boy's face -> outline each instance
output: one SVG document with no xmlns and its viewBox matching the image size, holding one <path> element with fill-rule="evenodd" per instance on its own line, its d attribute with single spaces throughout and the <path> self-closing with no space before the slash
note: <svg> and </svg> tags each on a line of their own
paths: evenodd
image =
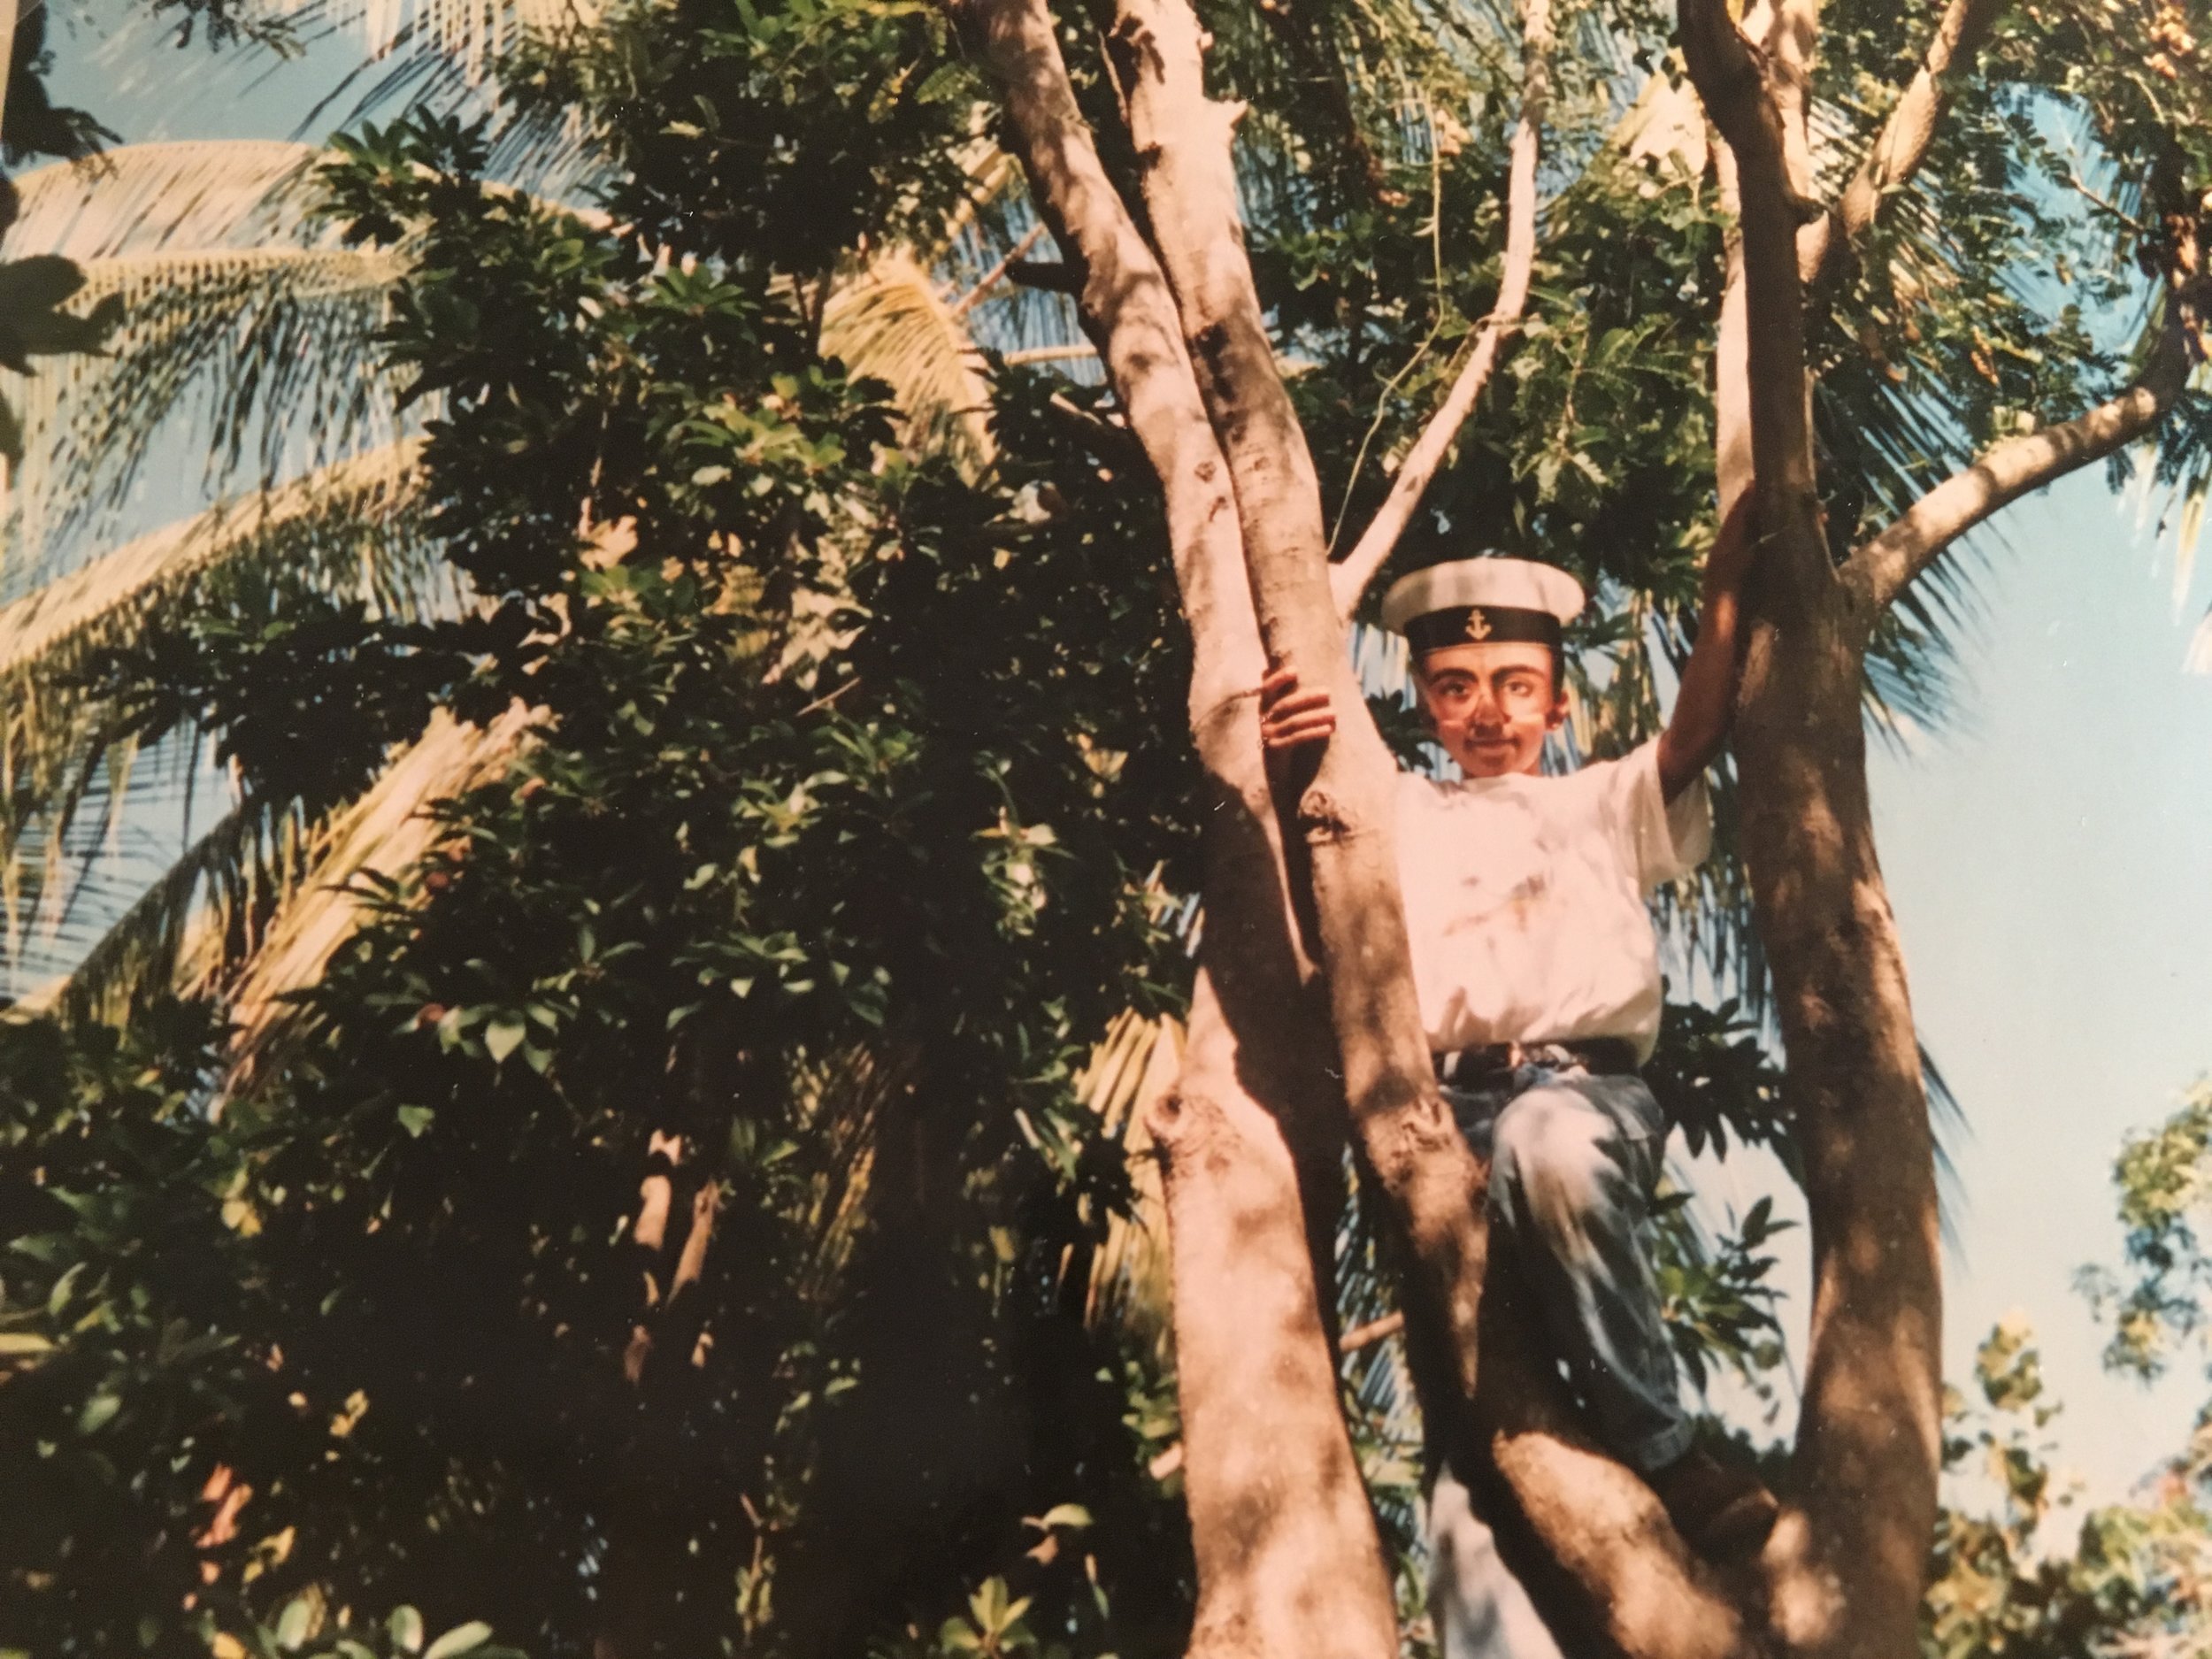
<svg viewBox="0 0 2212 1659">
<path fill-rule="evenodd" d="M 1568 710 L 1563 689 L 1555 687 L 1553 653 L 1541 643 L 1470 643 L 1436 649 L 1420 657 L 1416 675 L 1424 712 L 1439 742 L 1471 779 L 1539 772 L 1544 737 L 1561 725 Z"/>
</svg>

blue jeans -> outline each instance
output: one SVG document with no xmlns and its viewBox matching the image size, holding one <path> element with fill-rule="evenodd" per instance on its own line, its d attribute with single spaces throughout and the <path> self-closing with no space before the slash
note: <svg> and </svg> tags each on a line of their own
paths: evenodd
<svg viewBox="0 0 2212 1659">
<path fill-rule="evenodd" d="M 1691 1440 L 1643 1232 L 1663 1160 L 1668 1123 L 1646 1085 L 1635 1075 L 1592 1076 L 1580 1068 L 1532 1064 L 1517 1069 L 1508 1083 L 1476 1090 L 1445 1085 L 1442 1094 L 1471 1146 L 1492 1161 L 1486 1207 L 1500 1265 L 1516 1273 L 1605 1448 L 1647 1475 L 1682 1455 Z M 1430 1501 L 1431 1609 L 1444 1659 L 1558 1659 L 1559 1650 L 1524 1590 L 1505 1565 L 1465 1486 L 1448 1469 L 1439 1471 Z"/>
</svg>

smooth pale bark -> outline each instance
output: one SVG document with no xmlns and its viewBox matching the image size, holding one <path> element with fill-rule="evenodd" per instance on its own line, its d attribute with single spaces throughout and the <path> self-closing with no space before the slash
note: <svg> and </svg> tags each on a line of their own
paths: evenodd
<svg viewBox="0 0 2212 1659">
<path fill-rule="evenodd" d="M 1770 1625 L 1792 1654 L 1870 1656 L 1911 1652 L 1933 1515 L 1939 1448 L 1940 1294 L 1932 1148 L 1902 957 L 1873 841 L 1860 711 L 1865 651 L 1880 611 L 1873 582 L 1839 579 L 1821 529 L 1807 409 L 1801 274 L 1820 269 L 1837 222 L 1856 229 L 1871 219 L 1880 190 L 1916 167 L 1931 141 L 1941 70 L 1970 44 L 1980 8 L 1953 6 L 1924 81 L 1916 81 L 1893 125 L 1839 213 L 1804 235 L 1792 174 L 1791 117 L 1802 111 L 1799 68 L 1811 50 L 1809 8 L 1793 8 L 1755 57 L 1718 0 L 1684 0 L 1683 33 L 1693 78 L 1732 152 L 1738 180 L 1742 251 L 1740 357 L 1723 355 L 1722 376 L 1742 375 L 1738 428 L 1721 431 L 1724 459 L 1747 437 L 1760 502 L 1763 565 L 1751 590 L 1753 632 L 1736 733 L 1745 853 L 1788 1057 L 1786 1094 L 1804 1165 L 1815 1272 L 1808 1368 L 1791 1497 L 1766 1554 Z"/>
<path fill-rule="evenodd" d="M 2062 475 L 2109 456 L 2149 431 L 2176 403 L 2201 351 L 2193 344 L 2201 310 L 2212 291 L 2201 279 L 2170 287 L 2160 337 L 2134 383 L 2123 392 L 2071 420 L 1999 444 L 1920 498 L 1902 516 L 1855 552 L 1845 572 L 1868 605 L 1886 606 L 1955 539 L 2005 506 Z"/>
<path fill-rule="evenodd" d="M 1289 666 L 1305 685 L 1331 691 L 1338 725 L 1310 776 L 1277 779 L 1277 805 L 1301 839 L 1299 916 L 1322 971 L 1347 1099 L 1363 1155 L 1404 1241 L 1410 1321 L 1443 1336 L 1438 1366 L 1421 1366 L 1431 1421 L 1463 1432 L 1476 1377 L 1479 1312 L 1486 1242 L 1480 1196 L 1487 1178 L 1440 1102 L 1415 995 L 1394 858 L 1394 764 L 1363 707 L 1330 590 L 1319 490 L 1302 433 L 1278 373 L 1243 244 L 1229 143 L 1238 111 L 1205 96 L 1202 30 L 1184 0 L 1120 0 L 1108 41 L 1127 111 L 1147 206 L 1205 407 L 1227 463 L 1253 603 L 1270 665 Z"/>
<path fill-rule="evenodd" d="M 1201 1586 L 1189 1651 L 1192 1655 L 1394 1655 L 1398 1649 L 1394 1610 L 1360 1473 L 1343 1433 L 1333 1352 L 1323 1325 L 1304 1234 L 1283 1220 L 1297 1193 L 1297 1175 L 1279 1125 L 1237 1076 L 1246 1048 L 1231 1028 L 1209 976 L 1202 973 L 1194 995 L 1184 1074 L 1148 1121 L 1160 1153 L 1173 1258 L 1174 1325 L 1187 1501 Z"/>
<path fill-rule="evenodd" d="M 1080 279 L 1078 305 L 1129 426 L 1163 487 L 1182 603 L 1195 644 L 1191 722 L 1210 792 L 1203 959 L 1183 1078 L 1151 1117 L 1170 1220 L 1185 1481 L 1201 1582 L 1192 1652 L 1207 1655 L 1325 1655 L 1380 1659 L 1395 1655 L 1394 1600 L 1337 1400 L 1337 1377 L 1313 1266 L 1320 1189 L 1339 1179 L 1333 1152 L 1298 1169 L 1290 1148 L 1341 1147 L 1327 1027 L 1313 1018 L 1308 972 L 1294 933 L 1259 749 L 1253 694 L 1263 668 L 1226 465 L 1199 396 L 1170 288 L 1102 165 L 1074 99 L 1042 0 L 976 0 L 959 15 L 1003 91 L 1010 131 L 1041 211 Z"/>
</svg>

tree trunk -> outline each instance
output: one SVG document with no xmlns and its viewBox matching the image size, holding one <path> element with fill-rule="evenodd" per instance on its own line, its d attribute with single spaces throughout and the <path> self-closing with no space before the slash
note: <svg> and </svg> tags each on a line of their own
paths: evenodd
<svg viewBox="0 0 2212 1659">
<path fill-rule="evenodd" d="M 1901 951 L 1873 845 L 1861 713 L 1864 657 L 1875 616 L 1857 585 L 1839 579 L 1824 535 L 1814 465 L 1802 303 L 1802 74 L 1812 47 L 1812 13 L 1803 0 L 1790 0 L 1738 27 L 1717 0 L 1685 0 L 1684 51 L 1701 96 L 1732 153 L 1740 211 L 1742 357 L 1720 368 L 1744 376 L 1740 398 L 1724 388 L 1720 406 L 1748 427 L 1763 551 L 1748 595 L 1752 629 L 1736 732 L 1745 855 L 1787 1057 L 1785 1089 L 1805 1169 L 1815 1276 L 1808 1370 L 1789 1501 L 1766 1552 L 1771 1626 L 1792 1654 L 1893 1655 L 1913 1648 L 1940 1459 L 1939 1271 L 1932 1145 Z M 1724 419 L 1719 436 L 1725 463 L 1743 428 Z"/>
<path fill-rule="evenodd" d="M 1037 206 L 1081 280 L 1078 303 L 1123 413 L 1164 489 L 1171 551 L 1194 649 L 1190 722 L 1210 789 L 1204 957 L 1182 1079 L 1152 1117 L 1170 1221 L 1184 1471 L 1201 1586 L 1191 1651 L 1198 1655 L 1388 1659 L 1397 1653 L 1394 1596 L 1339 1403 L 1335 1358 L 1320 1312 L 1312 1228 L 1292 1146 L 1305 1149 L 1303 1180 L 1317 1189 L 1338 1182 L 1341 1138 L 1325 1029 L 1310 1018 L 1310 972 L 1294 929 L 1259 750 L 1253 695 L 1263 666 L 1225 459 L 1197 392 L 1171 293 L 1103 166 L 1074 100 L 1044 0 L 976 0 L 958 16 L 1004 92 L 1010 136 L 1027 169 Z"/>
<path fill-rule="evenodd" d="M 1393 856 L 1391 764 L 1362 707 L 1330 601 L 1318 494 L 1304 440 L 1279 380 L 1241 240 L 1229 140 L 1237 112 L 1204 96 L 1202 34 L 1187 0 L 1117 0 L 1107 44 L 1134 144 L 1157 260 L 1099 163 L 1068 88 L 1043 0 L 969 0 L 1042 211 L 1082 280 L 1082 312 L 1125 415 L 1164 487 L 1179 577 L 1197 650 L 1191 718 L 1212 788 L 1206 957 L 1184 1087 L 1157 1116 L 1172 1224 L 1190 1503 L 1202 1569 L 1201 1651 L 1386 1651 L 1389 1604 L 1340 1424 L 1312 1263 L 1313 1217 L 1340 1144 L 1333 1060 L 1364 1156 L 1408 1245 L 1407 1334 L 1424 1353 L 1424 1406 L 1463 1471 L 1512 1536 L 1570 1651 L 1721 1659 L 1732 1655 L 1899 1655 L 1912 1649 L 1939 1459 L 1939 1291 L 1932 1147 L 1901 952 L 1873 846 L 1860 712 L 1864 654 L 1882 604 L 1974 517 L 2147 427 L 2177 396 L 2178 345 L 2106 409 L 2001 454 L 1978 491 L 1955 480 L 1839 570 L 1825 540 L 1814 465 L 1802 291 L 1924 155 L 1955 56 L 1969 55 L 2000 0 L 1952 0 L 1873 167 L 1837 210 L 1813 202 L 1806 88 L 1817 14 L 1810 0 L 1755 0 L 1740 28 L 1723 0 L 1681 0 L 1681 40 L 1700 94 L 1727 142 L 1723 175 L 1740 208 L 1717 353 L 1721 493 L 1756 488 L 1762 540 L 1737 739 L 1747 861 L 1789 1061 L 1786 1088 L 1805 1165 L 1816 1272 L 1807 1383 L 1788 1501 L 1764 1555 L 1724 1583 L 1686 1553 L 1642 1481 L 1592 1444 L 1504 1291 L 1484 1299 L 1483 1171 L 1440 1107 L 1415 1007 Z M 1338 733 L 1309 777 L 1262 780 L 1248 700 L 1265 657 L 1337 702 Z"/>
<path fill-rule="evenodd" d="M 1120 73 L 1146 200 L 1206 411 L 1227 463 L 1254 607 L 1269 664 L 1294 668 L 1304 685 L 1330 690 L 1339 721 L 1311 778 L 1277 780 L 1277 810 L 1297 827 L 1299 913 L 1323 973 L 1347 1097 L 1363 1155 L 1407 1244 L 1409 1320 L 1448 1335 L 1448 1374 L 1425 1368 L 1426 1411 L 1452 1435 L 1464 1432 L 1475 1384 L 1479 1301 L 1487 1247 L 1482 1202 L 1487 1175 L 1445 1110 L 1435 1081 L 1414 990 L 1394 856 L 1394 764 L 1366 711 L 1331 595 L 1319 490 L 1302 431 L 1275 365 L 1239 226 L 1230 139 L 1238 111 L 1204 95 L 1202 30 L 1185 0 L 1120 0 L 1108 44 Z"/>
<path fill-rule="evenodd" d="M 1788 1059 L 1785 1092 L 1804 1168 L 1815 1274 L 1809 1353 L 1791 1501 L 1769 1550 L 1773 1624 L 1795 1654 L 1883 1656 L 1911 1651 L 1934 1516 L 1940 1453 L 1940 1284 L 1932 1143 L 1900 944 L 1876 855 L 1866 783 L 1860 698 L 1867 618 L 1844 614 L 1841 587 L 1828 611 L 1795 626 L 1769 623 L 1760 632 L 1738 731 L 1743 843 Z"/>
</svg>

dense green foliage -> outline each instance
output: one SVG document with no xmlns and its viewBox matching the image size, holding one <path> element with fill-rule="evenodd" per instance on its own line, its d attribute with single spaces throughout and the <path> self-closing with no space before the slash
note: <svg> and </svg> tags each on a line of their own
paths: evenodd
<svg viewBox="0 0 2212 1659">
<path fill-rule="evenodd" d="M 448 839 L 318 986 L 282 1067 L 204 1126 L 180 1079 L 163 1100 L 172 1164 L 145 1174 L 181 1207 L 177 1265 L 257 1293 L 225 1313 L 106 1262 L 37 1286 L 48 1317 L 129 1307 L 100 1394 L 70 1433 L 156 1512 L 122 1532 L 158 1559 L 126 1600 L 94 1576 L 73 1503 L 35 1505 L 14 1584 L 35 1651 L 93 1647 L 188 1594 L 226 1623 L 306 1586 L 493 1621 L 505 1636 L 560 1652 L 610 1620 L 672 1652 L 765 1630 L 783 1647 L 838 1650 L 945 1617 L 1040 1542 L 1023 1516 L 1112 1517 L 1054 1574 L 1060 1624 L 1179 1617 L 1181 1594 L 1119 1593 L 1181 1571 L 1177 1516 L 1130 1448 L 1118 1355 L 1092 1342 L 1065 1256 L 1093 1243 L 1127 1178 L 1069 1118 L 1071 1069 L 1155 971 L 1146 879 L 1185 844 L 1178 750 L 1148 740 L 1178 716 L 1182 680 L 1150 504 L 1066 445 L 1041 394 L 1009 386 L 988 484 L 901 450 L 879 392 L 818 358 L 773 269 L 671 272 L 563 214 L 480 195 L 472 140 L 436 125 L 372 136 L 332 182 L 364 235 L 432 226 L 391 346 L 424 390 L 451 388 L 430 450 L 446 544 L 488 605 L 456 624 L 394 630 L 356 608 L 252 628 L 204 617 L 175 636 L 237 760 L 262 790 L 311 794 L 378 733 L 360 687 L 487 712 L 525 695 L 536 726 L 512 776 L 443 808 Z M 713 1245 L 687 1283 L 627 1228 L 657 1134 L 681 1140 L 680 1186 L 713 1216 Z M 54 1141 L 102 1149 L 146 1104 L 94 1079 L 23 1126 L 30 1157 Z M 209 1480 L 256 1494 L 222 1541 L 195 1519 Z M 97 1242 L 134 1261 L 153 1239 L 112 1221 Z M 37 1367 L 65 1398 L 93 1358 L 70 1344 L 71 1364 Z M 631 1330 L 651 1328 L 658 1351 L 625 1373 Z M 1069 590 L 1120 596 L 1077 609 L 1041 602 Z M 35 1204 L 79 1191 L 57 1168 Z M 273 664 L 291 698 L 259 696 Z"/>
</svg>

